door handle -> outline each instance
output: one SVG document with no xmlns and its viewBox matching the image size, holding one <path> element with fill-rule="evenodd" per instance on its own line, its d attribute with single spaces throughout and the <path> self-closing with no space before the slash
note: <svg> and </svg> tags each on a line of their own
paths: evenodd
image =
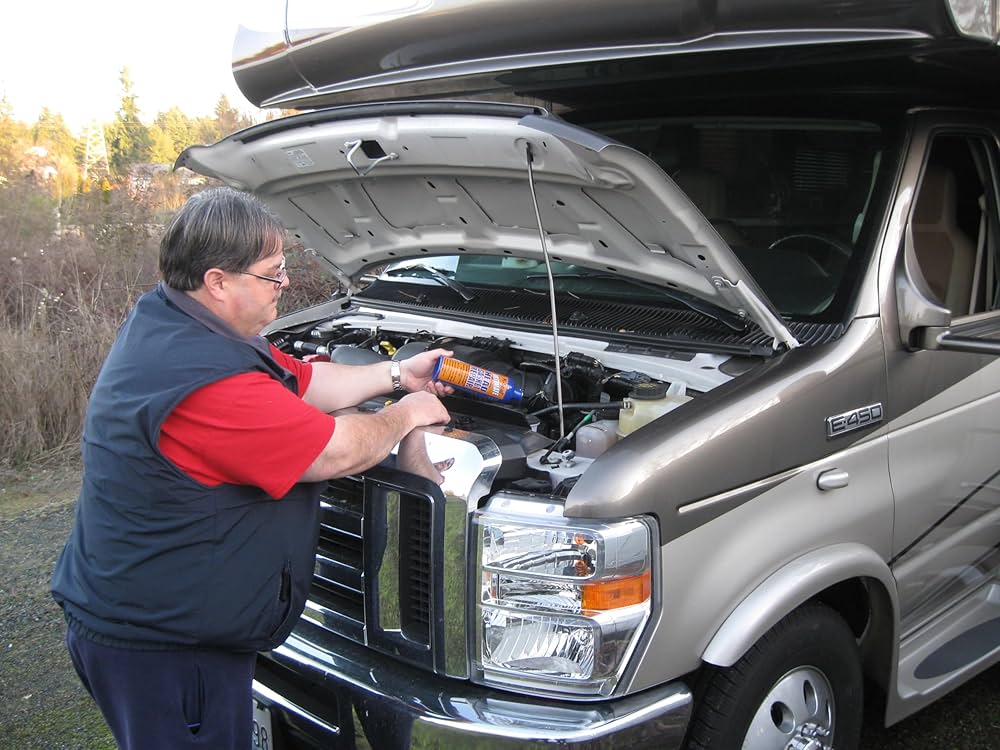
<svg viewBox="0 0 1000 750">
<path fill-rule="evenodd" d="M 827 491 L 846 487 L 849 483 L 849 474 L 845 471 L 837 469 L 832 469 L 822 472 L 817 479 L 817 487 L 822 491 Z"/>
</svg>

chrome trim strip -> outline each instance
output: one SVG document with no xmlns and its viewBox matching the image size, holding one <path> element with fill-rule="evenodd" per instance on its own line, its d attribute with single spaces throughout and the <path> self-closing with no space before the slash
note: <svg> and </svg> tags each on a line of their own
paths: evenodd
<svg viewBox="0 0 1000 750">
<path fill-rule="evenodd" d="M 678 514 L 682 516 L 718 504 L 727 502 L 740 497 L 744 502 L 763 492 L 796 476 L 804 471 L 808 467 L 796 467 L 789 470 L 713 496 L 678 506 Z M 823 462 L 829 459 L 825 456 Z"/>
<path fill-rule="evenodd" d="M 325 732 L 339 736 L 340 728 L 324 721 L 310 712 L 290 702 L 280 694 L 255 679 L 252 682 L 252 693 L 255 698 L 259 697 L 265 699 L 261 702 L 270 707 L 276 706 L 313 724 Z"/>
</svg>

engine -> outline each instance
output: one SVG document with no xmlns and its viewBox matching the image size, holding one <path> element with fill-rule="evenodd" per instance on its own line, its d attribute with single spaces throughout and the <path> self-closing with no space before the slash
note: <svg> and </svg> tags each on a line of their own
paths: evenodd
<svg viewBox="0 0 1000 750">
<path fill-rule="evenodd" d="M 504 461 L 496 480 L 509 489 L 532 492 L 564 492 L 607 449 L 636 429 L 696 396 L 700 389 L 690 388 L 686 373 L 720 371 L 712 355 L 689 355 L 674 358 L 667 379 L 652 364 L 662 365 L 663 358 L 620 353 L 612 357 L 603 343 L 572 340 L 588 351 L 569 350 L 556 364 L 547 336 L 536 335 L 537 342 L 519 332 L 485 329 L 485 335 L 460 336 L 413 326 L 413 321 L 394 321 L 378 313 L 379 325 L 371 325 L 372 313 L 353 312 L 293 330 L 286 329 L 271 336 L 272 342 L 284 351 L 307 360 L 329 361 L 349 365 L 364 365 L 391 359 L 401 360 L 435 347 L 452 351 L 455 359 L 507 377 L 524 395 L 517 403 L 501 403 L 460 390 L 443 400 L 455 429 L 488 436 L 500 449 Z M 362 405 L 361 409 L 376 410 L 384 404 L 384 397 Z M 719 375 L 705 382 L 711 387 L 721 382 Z M 647 367 L 632 369 L 621 367 L 630 363 Z M 557 397 L 562 390 L 562 420 Z M 703 359 L 714 360 L 708 367 Z"/>
</svg>

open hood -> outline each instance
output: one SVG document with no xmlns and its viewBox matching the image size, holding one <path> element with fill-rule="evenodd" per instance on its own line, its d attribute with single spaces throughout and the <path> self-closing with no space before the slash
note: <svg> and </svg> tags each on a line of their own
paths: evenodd
<svg viewBox="0 0 1000 750">
<path fill-rule="evenodd" d="M 468 253 L 542 258 L 538 217 L 552 258 L 691 294 L 753 321 L 779 344 L 791 348 L 798 344 L 764 294 L 703 214 L 656 164 L 632 148 L 550 116 L 542 109 L 511 105 L 437 102 L 407 102 L 325 110 L 258 125 L 210 146 L 188 147 L 176 163 L 257 195 L 268 202 L 295 236 L 328 261 L 339 280 L 350 287 L 364 268 L 405 258 Z M 539 212 L 536 216 L 529 180 L 529 157 Z"/>
</svg>

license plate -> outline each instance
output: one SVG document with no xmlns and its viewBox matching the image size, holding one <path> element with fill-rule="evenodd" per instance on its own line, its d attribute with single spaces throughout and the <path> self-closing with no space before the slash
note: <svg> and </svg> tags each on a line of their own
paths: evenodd
<svg viewBox="0 0 1000 750">
<path fill-rule="evenodd" d="M 250 747 L 254 750 L 276 750 L 273 739 L 270 710 L 253 699 L 252 732 Z"/>
</svg>

